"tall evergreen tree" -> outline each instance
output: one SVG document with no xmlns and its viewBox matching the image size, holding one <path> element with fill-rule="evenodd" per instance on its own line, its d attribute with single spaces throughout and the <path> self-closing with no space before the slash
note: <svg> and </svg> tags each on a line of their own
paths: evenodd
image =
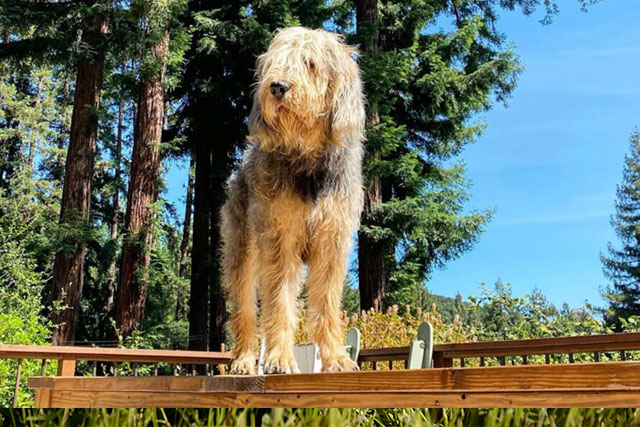
<svg viewBox="0 0 640 427">
<path fill-rule="evenodd" d="M 161 167 L 160 148 L 164 117 L 164 82 L 169 51 L 169 23 L 165 15 L 172 12 L 163 10 L 156 17 L 153 9 L 162 8 L 156 1 L 143 2 L 146 41 L 143 52 L 141 79 L 137 103 L 137 112 L 134 127 L 134 138 L 125 222 L 126 234 L 123 245 L 117 304 L 117 326 L 121 334 L 127 336 L 142 323 L 146 298 L 148 274 L 151 258 L 152 233 L 157 187 Z"/>
<path fill-rule="evenodd" d="M 53 336 L 53 343 L 59 345 L 73 343 L 83 284 L 85 248 L 91 197 L 91 187 L 97 144 L 98 118 L 96 113 L 99 108 L 106 46 L 104 37 L 108 29 L 108 21 L 104 14 L 87 16 L 82 38 L 86 48 L 86 57 L 79 62 L 76 80 L 74 104 L 71 126 L 71 132 L 67 154 L 60 218 L 60 224 L 65 236 L 65 245 L 56 253 L 52 276 L 52 296 L 54 303 L 59 304 L 58 309 L 52 312 L 52 321 L 56 326 Z M 96 2 L 96 6 L 105 6 Z"/>
<path fill-rule="evenodd" d="M 361 222 L 363 226 L 358 233 L 358 273 L 360 296 L 360 308 L 365 309 L 372 307 L 385 308 L 388 277 L 386 271 L 387 267 L 385 261 L 385 242 L 381 239 L 377 239 L 363 230 L 370 226 L 375 226 L 375 214 L 381 207 L 383 200 L 382 195 L 383 181 L 384 187 L 388 187 L 388 180 L 378 174 L 369 175 L 364 196 L 364 203 Z M 378 33 L 378 0 L 358 0 L 356 4 L 356 19 L 358 39 L 362 46 L 364 52 L 372 61 L 376 58 L 379 34 Z M 379 110 L 374 98 L 370 98 L 368 105 L 367 126 L 370 129 L 378 127 L 380 122 Z M 381 159 L 381 153 L 379 149 L 368 149 L 369 159 Z"/>
<path fill-rule="evenodd" d="M 615 213 L 611 219 L 611 223 L 621 244 L 619 249 L 609 242 L 607 255 L 601 254 L 604 275 L 611 281 L 611 286 L 603 293 L 609 304 L 604 313 L 605 322 L 615 330 L 620 331 L 622 324 L 621 319 L 626 319 L 632 316 L 640 315 L 640 130 L 635 130 L 631 136 L 629 153 L 625 156 L 622 182 L 617 188 L 616 194 Z"/>
<path fill-rule="evenodd" d="M 143 0 L 133 5 L 134 13 L 139 13 L 144 32 L 141 37 L 143 47 L 139 73 L 140 80 L 134 128 L 134 138 L 125 222 L 126 234 L 123 245 L 116 319 L 117 326 L 122 335 L 127 336 L 141 326 L 144 314 L 153 240 L 153 223 L 155 216 L 158 182 L 161 172 L 162 154 L 161 150 L 162 134 L 166 119 L 165 108 L 165 77 L 170 56 L 171 29 L 182 32 L 176 28 L 180 26 L 178 18 L 184 11 L 185 2 L 181 0 L 165 2 L 153 0 Z M 172 62 L 180 62 L 184 49 L 184 43 L 174 41 Z"/>
<path fill-rule="evenodd" d="M 358 28 L 355 39 L 362 48 L 361 64 L 368 103 L 367 149 L 364 168 L 368 184 L 366 201 L 358 237 L 359 283 L 362 309 L 369 309 L 376 300 L 380 309 L 391 303 L 413 303 L 432 270 L 470 249 L 491 216 L 491 211 L 470 212 L 465 208 L 469 185 L 464 175 L 464 164 L 456 159 L 466 145 L 474 141 L 485 127 L 474 119 L 476 114 L 490 108 L 495 100 L 502 101 L 512 92 L 519 67 L 515 54 L 497 28 L 497 9 L 503 7 L 508 9 L 521 8 L 527 15 L 541 5 L 546 7 L 545 21 L 557 11 L 552 3 L 538 0 L 482 1 L 381 1 L 359 0 L 356 7 Z M 450 29 L 436 28 L 436 23 L 451 22 Z"/>
</svg>

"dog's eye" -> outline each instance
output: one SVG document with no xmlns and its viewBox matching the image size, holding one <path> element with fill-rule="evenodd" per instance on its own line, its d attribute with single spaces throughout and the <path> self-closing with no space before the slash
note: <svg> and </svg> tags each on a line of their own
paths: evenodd
<svg viewBox="0 0 640 427">
<path fill-rule="evenodd" d="M 315 65 L 313 61 L 307 60 L 306 62 L 308 67 L 311 69 L 315 69 Z"/>
</svg>

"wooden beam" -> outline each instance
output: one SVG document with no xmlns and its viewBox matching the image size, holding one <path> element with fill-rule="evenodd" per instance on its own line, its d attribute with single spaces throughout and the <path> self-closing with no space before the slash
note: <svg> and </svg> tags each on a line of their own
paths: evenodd
<svg viewBox="0 0 640 427">
<path fill-rule="evenodd" d="M 176 392 L 181 391 L 204 392 L 218 391 L 235 392 L 265 392 L 265 376 L 242 376 L 227 375 L 223 376 L 182 376 L 178 377 L 170 376 L 128 377 L 32 377 L 28 378 L 28 388 L 49 388 L 59 390 L 97 391 L 137 391 Z"/>
<path fill-rule="evenodd" d="M 640 350 L 640 333 L 613 334 L 521 340 L 443 344 L 434 345 L 434 367 L 452 367 L 452 359 L 463 358 L 516 356 L 543 354 L 591 353 L 596 352 L 616 352 L 634 350 Z M 0 358 L 47 359 L 61 359 L 73 357 L 77 360 L 116 362 L 138 362 L 155 363 L 164 362 L 174 364 L 207 364 L 222 365 L 230 363 L 232 358 L 229 352 L 216 352 L 130 349 L 58 346 L 40 346 L 0 345 Z M 358 363 L 395 360 L 406 360 L 408 356 L 409 346 L 377 349 L 361 349 Z"/>
<path fill-rule="evenodd" d="M 513 389 L 584 388 L 605 388 L 613 385 L 619 387 L 640 387 L 640 362 L 610 362 L 604 363 L 510 366 L 413 370 L 401 371 L 372 371 L 316 374 L 272 375 L 265 377 L 265 390 L 269 392 L 274 391 L 383 391 L 401 391 L 425 389 L 451 390 L 458 389 L 490 390 Z"/>
<path fill-rule="evenodd" d="M 18 359 L 17 362 L 16 379 L 15 384 L 14 395 L 12 405 L 13 409 L 17 407 L 20 384 L 22 368 L 22 359 Z"/>
<path fill-rule="evenodd" d="M 407 360 L 409 354 L 410 346 L 404 346 L 402 347 L 379 348 L 373 349 L 361 349 L 358 360 L 361 362 L 368 362 L 396 360 Z"/>
<path fill-rule="evenodd" d="M 35 391 L 35 397 L 34 406 L 37 408 L 51 408 L 51 397 L 54 389 L 48 388 L 37 388 Z"/>
<path fill-rule="evenodd" d="M 410 370 L 404 371 L 377 371 L 253 376 L 175 377 L 171 376 L 157 377 L 69 377 L 65 378 L 31 377 L 27 385 L 33 388 L 54 388 L 58 390 L 68 390 L 175 391 L 279 392 L 333 392 L 337 390 L 344 392 L 434 390 L 455 390 L 459 389 L 488 390 L 527 390 L 561 388 L 565 389 L 598 388 L 616 387 L 621 388 L 640 388 L 640 362 L 610 362 L 598 363 L 517 366 Z"/>
<path fill-rule="evenodd" d="M 299 374 L 262 376 L 172 377 L 31 377 L 28 385 L 37 390 L 36 402 L 41 407 L 48 405 L 54 407 L 200 407 L 225 406 L 230 407 L 436 407 L 440 406 L 469 407 L 572 407 L 621 407 L 636 406 L 640 398 L 640 362 L 596 363 L 469 368 L 426 369 L 422 370 Z"/>
<path fill-rule="evenodd" d="M 433 356 L 433 360 L 434 368 L 445 368 L 452 367 L 453 365 L 453 359 L 451 358 L 444 358 L 444 354 L 441 352 L 437 352 L 434 350 Z"/>
<path fill-rule="evenodd" d="M 76 360 L 73 356 L 65 355 L 65 357 L 59 360 L 58 363 L 57 375 L 60 376 L 71 376 L 71 377 L 75 375 Z"/>
<path fill-rule="evenodd" d="M 484 356 L 509 356 L 543 354 L 548 353 L 552 354 L 583 353 L 598 351 L 640 350 L 640 333 L 621 333 L 617 334 L 591 335 L 583 336 L 501 341 L 443 344 L 434 346 L 434 351 L 442 352 L 445 358 L 475 357 Z"/>
<path fill-rule="evenodd" d="M 228 364 L 232 358 L 230 353 L 198 351 L 153 350 L 135 349 L 89 347 L 63 346 L 38 346 L 16 345 L 0 345 L 0 358 L 47 359 L 57 359 L 72 358 L 76 360 L 83 360 L 144 362 L 155 363 L 153 362 L 212 364 Z"/>
<path fill-rule="evenodd" d="M 490 391 L 450 391 L 428 390 L 405 392 L 341 392 L 295 393 L 214 393 L 180 392 L 161 393 L 144 391 L 136 392 L 103 391 L 99 393 L 89 393 L 70 390 L 51 390 L 50 407 L 88 408 L 119 407 L 139 408 L 144 407 L 182 408 L 187 407 L 339 407 L 343 408 L 358 407 L 366 408 L 397 407 L 459 407 L 468 408 L 501 407 L 634 407 L 640 400 L 640 389 L 626 390 L 613 389 L 599 390 L 563 390 L 503 390 L 494 392 Z"/>
</svg>

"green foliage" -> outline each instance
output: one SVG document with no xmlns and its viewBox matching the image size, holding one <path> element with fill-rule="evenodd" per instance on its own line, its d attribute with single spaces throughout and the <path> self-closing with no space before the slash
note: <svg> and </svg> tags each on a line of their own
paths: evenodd
<svg viewBox="0 0 640 427">
<path fill-rule="evenodd" d="M 26 174 L 19 174 L 10 179 L 9 184 L 14 191 L 11 195 L 7 190 L 0 188 L 0 343 L 45 345 L 50 335 L 50 325 L 42 315 L 43 303 L 41 297 L 45 279 L 45 273 L 39 270 L 36 254 L 40 243 L 39 232 L 47 215 L 47 207 L 39 204 L 33 190 L 35 184 Z M 2 359 L 0 363 L 0 406 L 5 407 L 11 404 L 16 375 L 16 360 Z M 26 380 L 29 375 L 35 375 L 41 371 L 38 361 L 28 360 L 23 363 L 23 375 L 21 379 L 22 387 L 26 386 Z M 19 404 L 26 405 L 31 403 L 32 395 L 22 392 L 19 397 Z"/>
<path fill-rule="evenodd" d="M 76 425 L 107 426 L 174 426 L 178 427 L 195 426 L 201 427 L 236 426 L 241 427 L 259 425 L 278 427 L 297 425 L 332 426 L 422 426 L 426 427 L 488 426 L 503 427 L 529 425 L 546 426 L 617 426 L 622 425 L 633 427 L 640 425 L 640 414 L 638 409 L 415 409 L 247 409 L 217 409 L 82 409 L 20 410 L 0 409 L 0 422 L 9 426 L 53 426 Z"/>
<path fill-rule="evenodd" d="M 538 290 L 524 297 L 513 297 L 511 285 L 497 282 L 492 290 L 488 289 L 484 283 L 481 297 L 477 298 L 473 297 L 468 298 L 473 302 L 473 310 L 478 314 L 473 326 L 480 341 L 494 340 L 501 340 L 546 337 L 596 334 L 608 332 L 597 315 L 597 310 L 587 304 L 577 309 L 571 309 L 565 304 L 560 310 L 548 302 L 545 296 Z"/>
<path fill-rule="evenodd" d="M 370 180 L 378 176 L 381 181 L 382 205 L 363 219 L 362 233 L 385 246 L 389 304 L 416 304 L 412 297 L 430 276 L 433 269 L 443 266 L 471 248 L 492 216 L 492 210 L 470 211 L 466 206 L 470 184 L 465 177 L 464 163 L 457 159 L 466 145 L 475 141 L 485 127 L 477 118 L 477 114 L 490 108 L 495 101 L 504 101 L 513 91 L 520 68 L 514 51 L 496 27 L 497 7 L 519 8 L 531 14 L 540 1 L 491 2 L 438 2 L 380 1 L 377 27 L 363 32 L 355 40 L 368 47 L 372 31 L 377 40 L 374 47 L 365 49 L 360 62 L 368 101 L 370 122 L 367 131 L 367 155 L 365 161 L 365 173 Z M 549 2 L 547 14 L 553 15 L 553 8 Z"/>
<path fill-rule="evenodd" d="M 617 187 L 616 212 L 611 219 L 611 223 L 622 246 L 619 250 L 609 243 L 607 255 L 602 254 L 601 259 L 605 276 L 611 281 L 611 285 L 603 293 L 609 304 L 604 313 L 607 324 L 616 330 L 621 330 L 623 325 L 622 320 L 640 314 L 640 253 L 640 131 L 636 130 L 630 138 L 630 151 L 625 157 L 622 183 Z"/>
</svg>

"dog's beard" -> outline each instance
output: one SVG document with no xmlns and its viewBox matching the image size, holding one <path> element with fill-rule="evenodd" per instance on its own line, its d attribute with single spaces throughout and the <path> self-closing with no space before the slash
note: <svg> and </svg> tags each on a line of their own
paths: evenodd
<svg viewBox="0 0 640 427">
<path fill-rule="evenodd" d="M 308 156 L 318 153 L 324 146 L 328 132 L 328 124 L 327 115 L 313 111 L 302 111 L 296 108 L 295 103 L 286 99 L 282 100 L 266 99 L 261 108 L 262 117 L 273 135 L 268 141 L 262 141 L 262 148 L 268 151 L 280 151 L 286 154 Z"/>
</svg>

